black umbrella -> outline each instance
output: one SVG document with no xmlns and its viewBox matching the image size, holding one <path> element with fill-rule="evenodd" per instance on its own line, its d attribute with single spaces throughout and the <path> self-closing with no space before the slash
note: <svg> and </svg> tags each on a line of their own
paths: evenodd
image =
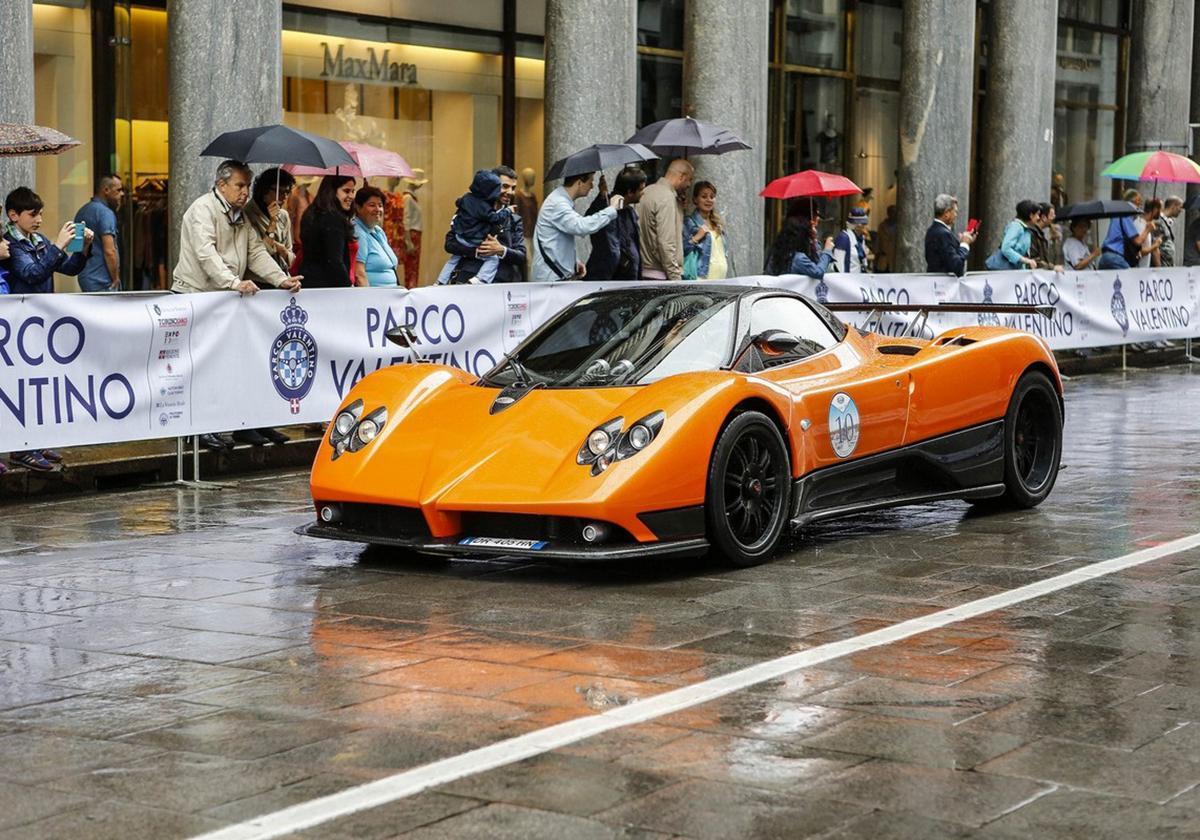
<svg viewBox="0 0 1200 840">
<path fill-rule="evenodd" d="M 591 173 L 624 165 L 656 159 L 658 155 L 640 144 L 594 144 L 578 151 L 554 163 L 546 174 L 545 180 L 550 181 L 575 175 Z"/>
<path fill-rule="evenodd" d="M 1184 209 L 1189 211 L 1196 210 L 1200 210 L 1200 193 L 1197 193 L 1187 200 Z"/>
<path fill-rule="evenodd" d="M 753 148 L 725 127 L 702 122 L 689 117 L 664 120 L 645 126 L 634 134 L 627 142 L 643 144 L 664 157 L 684 157 L 698 155 L 718 155 L 733 151 Z"/>
<path fill-rule="evenodd" d="M 1129 202 L 1120 200 L 1095 200 L 1071 205 L 1064 208 L 1056 214 L 1056 221 L 1063 221 L 1082 218 L 1096 219 L 1103 218 L 1116 218 L 1137 215 L 1139 212 L 1135 206 Z"/>
<path fill-rule="evenodd" d="M 281 125 L 271 125 L 222 133 L 201 152 L 201 156 L 221 157 L 249 163 L 276 164 L 293 164 L 317 167 L 325 169 L 340 166 L 356 166 L 355 161 L 342 146 L 330 139 Z"/>
</svg>

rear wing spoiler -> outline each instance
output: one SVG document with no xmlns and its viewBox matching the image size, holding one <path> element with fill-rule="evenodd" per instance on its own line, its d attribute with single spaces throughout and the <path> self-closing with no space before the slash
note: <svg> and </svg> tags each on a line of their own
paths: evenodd
<svg viewBox="0 0 1200 840">
<path fill-rule="evenodd" d="M 899 304 L 868 302 L 859 303 L 853 302 L 823 303 L 824 308 L 833 312 L 869 312 L 865 325 L 868 332 L 872 323 L 881 324 L 884 315 L 890 313 L 916 313 L 899 337 L 917 337 L 926 326 L 930 313 L 1006 314 L 1034 314 L 1049 318 L 1053 316 L 1056 307 L 1049 305 L 1037 305 L 981 303 Z"/>
</svg>

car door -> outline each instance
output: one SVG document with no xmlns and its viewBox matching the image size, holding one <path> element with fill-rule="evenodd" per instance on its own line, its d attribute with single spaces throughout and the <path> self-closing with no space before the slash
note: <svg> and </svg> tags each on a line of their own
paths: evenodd
<svg viewBox="0 0 1200 840">
<path fill-rule="evenodd" d="M 794 393 L 797 404 L 797 423 L 807 419 L 809 428 L 792 429 L 798 444 L 797 451 L 806 452 L 806 470 L 897 448 L 903 443 L 908 414 L 910 376 L 907 370 L 872 363 L 876 355 L 868 343 L 851 328 L 840 343 L 823 319 L 804 300 L 791 296 L 766 296 L 752 301 L 749 319 L 749 335 L 779 329 L 809 340 L 823 349 L 809 356 L 810 344 L 792 359 L 785 355 L 765 360 L 761 375 Z"/>
</svg>

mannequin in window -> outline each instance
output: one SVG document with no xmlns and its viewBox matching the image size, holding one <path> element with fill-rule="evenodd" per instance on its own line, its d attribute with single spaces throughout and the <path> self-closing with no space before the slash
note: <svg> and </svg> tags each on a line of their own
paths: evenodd
<svg viewBox="0 0 1200 840">
<path fill-rule="evenodd" d="M 515 193 L 514 203 L 516 211 L 521 218 L 524 227 L 526 248 L 526 253 L 532 255 L 532 236 L 538 213 L 539 203 L 535 190 L 536 180 L 536 173 L 533 168 L 527 167 L 521 171 L 521 182 Z M 527 278 L 532 266 L 532 258 L 527 263 Z"/>
<path fill-rule="evenodd" d="M 840 149 L 842 136 L 835 128 L 835 116 L 831 113 L 826 113 L 825 127 L 818 136 L 818 141 L 820 153 L 820 161 L 823 166 L 835 166 L 839 163 L 841 156 Z"/>
<path fill-rule="evenodd" d="M 403 239 L 402 243 L 403 253 L 402 257 L 405 269 L 404 281 L 406 288 L 415 288 L 419 283 L 419 274 L 422 230 L 422 212 L 416 196 L 417 191 L 428 182 L 423 169 L 414 168 L 412 176 L 401 179 L 401 190 L 403 197 Z"/>
</svg>

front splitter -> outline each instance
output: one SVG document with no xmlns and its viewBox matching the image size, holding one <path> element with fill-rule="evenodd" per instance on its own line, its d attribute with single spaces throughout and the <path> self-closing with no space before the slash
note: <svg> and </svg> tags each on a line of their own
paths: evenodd
<svg viewBox="0 0 1200 840">
<path fill-rule="evenodd" d="M 566 563 L 583 563 L 608 562 L 651 557 L 698 557 L 706 553 L 710 547 L 706 539 L 701 538 L 640 544 L 602 545 L 583 545 L 549 542 L 537 549 L 516 548 L 462 544 L 459 538 L 437 539 L 400 537 L 351 531 L 314 522 L 295 529 L 295 533 L 319 538 L 391 546 L 429 555 L 472 557 L 513 557 L 553 560 Z"/>
</svg>

